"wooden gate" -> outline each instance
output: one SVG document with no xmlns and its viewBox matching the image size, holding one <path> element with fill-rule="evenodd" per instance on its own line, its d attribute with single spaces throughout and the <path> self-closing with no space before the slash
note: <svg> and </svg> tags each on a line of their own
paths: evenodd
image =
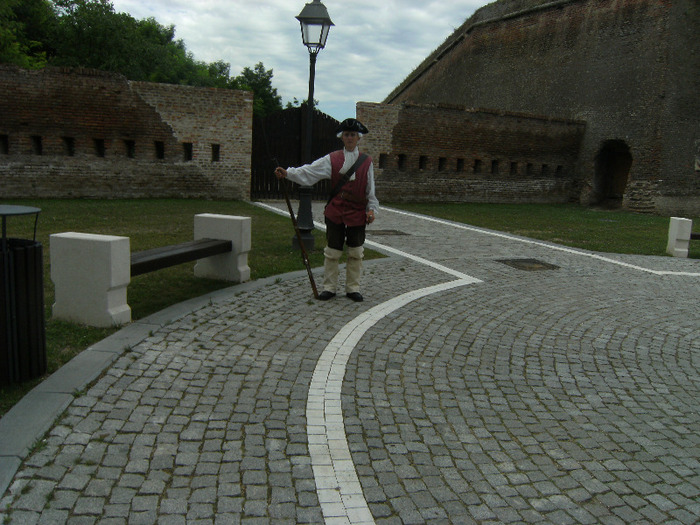
<svg viewBox="0 0 700 525">
<path fill-rule="evenodd" d="M 306 144 L 306 133 L 307 107 L 303 105 L 299 107 L 286 109 L 261 118 L 255 117 L 253 123 L 253 137 L 251 165 L 251 200 L 274 199 L 284 199 L 284 194 L 273 172 L 276 166 L 293 167 L 305 164 L 309 161 L 303 158 Z M 312 149 L 312 161 L 344 146 L 336 136 L 336 131 L 339 121 L 319 111 L 314 110 Z M 330 190 L 328 179 L 314 185 L 312 198 L 316 200 L 325 200 Z M 295 184 L 294 195 L 298 186 Z"/>
</svg>

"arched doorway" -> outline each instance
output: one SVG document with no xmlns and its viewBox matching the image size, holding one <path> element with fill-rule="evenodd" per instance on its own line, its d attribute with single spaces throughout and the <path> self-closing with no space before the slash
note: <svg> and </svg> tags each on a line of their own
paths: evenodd
<svg viewBox="0 0 700 525">
<path fill-rule="evenodd" d="M 603 143 L 595 159 L 595 175 L 594 184 L 595 204 L 611 207 L 621 207 L 632 162 L 632 158 L 629 148 L 625 142 L 620 140 L 608 140 Z"/>
</svg>

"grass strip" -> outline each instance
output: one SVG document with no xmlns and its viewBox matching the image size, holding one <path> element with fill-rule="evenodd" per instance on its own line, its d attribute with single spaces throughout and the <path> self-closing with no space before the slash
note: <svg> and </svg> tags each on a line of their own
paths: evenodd
<svg viewBox="0 0 700 525">
<path fill-rule="evenodd" d="M 635 213 L 623 210 L 605 210 L 571 204 L 442 204 L 400 204 L 395 207 L 405 210 L 481 227 L 598 252 L 664 256 L 668 238 L 669 217 Z M 689 258 L 700 258 L 700 242 L 691 242 Z M 695 231 L 700 231 L 700 217 L 690 217 L 696 225 Z"/>
<path fill-rule="evenodd" d="M 132 252 L 191 240 L 193 236 L 193 216 L 199 213 L 216 213 L 251 217 L 253 242 L 249 258 L 252 280 L 304 269 L 299 252 L 292 248 L 293 230 L 289 219 L 245 202 L 178 199 L 138 200 L 70 200 L 43 199 L 2 202 L 41 208 L 36 238 L 44 246 L 44 278 L 48 376 L 84 349 L 114 332 L 116 328 L 95 328 L 51 319 L 54 290 L 50 275 L 50 234 L 70 231 L 129 236 Z M 669 218 L 615 210 L 599 210 L 571 204 L 401 204 L 394 207 L 454 221 L 600 252 L 652 255 L 665 255 Z M 127 291 L 133 319 L 140 319 L 173 304 L 230 286 L 225 282 L 196 278 L 193 274 L 194 262 L 135 277 L 131 282 Z M 42 379 L 0 387 L 0 417 Z M 8 235 L 17 238 L 33 238 L 33 218 L 8 218 Z M 308 255 L 313 268 L 323 265 L 322 248 L 325 244 L 323 233 L 316 229 L 314 233 L 317 249 Z M 691 243 L 690 258 L 700 258 L 700 242 Z M 381 256 L 367 249 L 365 255 L 367 259 Z"/>
<path fill-rule="evenodd" d="M 73 231 L 130 237 L 131 250 L 136 251 L 188 241 L 193 238 L 194 215 L 200 213 L 213 213 L 252 217 L 252 249 L 248 257 L 252 280 L 304 269 L 300 253 L 292 248 L 293 229 L 289 218 L 264 210 L 249 203 L 236 201 L 212 201 L 176 199 L 152 200 L 52 200 L 16 200 L 2 203 L 39 207 L 42 211 L 38 217 L 37 239 L 43 247 L 47 360 L 47 377 L 82 350 L 113 333 L 118 328 L 97 328 L 51 319 L 51 308 L 54 301 L 54 287 L 50 277 L 50 249 L 49 238 L 50 234 Z M 232 285 L 228 282 L 198 278 L 193 275 L 193 262 L 134 277 L 128 287 L 127 292 L 133 320 L 140 319 L 171 305 Z M 44 378 L 38 378 L 24 383 L 0 386 L 0 416 L 4 413 Z M 18 238 L 33 238 L 33 216 L 8 218 L 8 236 Z M 323 232 L 314 230 L 316 249 L 309 254 L 311 267 L 323 265 L 322 247 L 326 245 Z M 367 259 L 380 255 L 367 250 Z"/>
</svg>

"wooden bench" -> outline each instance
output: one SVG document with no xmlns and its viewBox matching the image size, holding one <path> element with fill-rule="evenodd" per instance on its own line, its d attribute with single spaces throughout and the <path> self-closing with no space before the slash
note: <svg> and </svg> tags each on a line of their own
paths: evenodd
<svg viewBox="0 0 700 525">
<path fill-rule="evenodd" d="M 233 242 L 229 240 L 210 239 L 206 238 L 137 252 L 131 253 L 131 277 L 177 265 L 213 256 L 231 252 L 233 248 Z"/>
<path fill-rule="evenodd" d="M 131 322 L 131 309 L 127 302 L 127 287 L 132 277 L 187 262 L 198 261 L 194 268 L 194 276 L 240 283 L 250 280 L 250 269 L 248 265 L 248 254 L 251 248 L 251 218 L 213 214 L 199 214 L 194 216 L 194 240 L 178 244 L 131 253 L 129 237 L 69 232 L 51 235 L 51 277 L 54 283 L 55 297 L 53 308 L 54 318 L 100 327 L 116 326 Z"/>
</svg>

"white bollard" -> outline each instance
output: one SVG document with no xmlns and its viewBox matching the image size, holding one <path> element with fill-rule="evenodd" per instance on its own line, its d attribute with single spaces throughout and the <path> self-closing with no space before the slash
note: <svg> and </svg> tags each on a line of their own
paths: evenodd
<svg viewBox="0 0 700 525">
<path fill-rule="evenodd" d="M 198 260 L 194 268 L 194 276 L 236 282 L 244 282 L 250 280 L 250 269 L 248 265 L 248 254 L 251 248 L 251 217 L 245 217 L 215 214 L 199 214 L 194 216 L 194 240 L 208 238 L 226 240 L 231 240 L 233 247 L 232 252 L 218 255 Z"/>
<path fill-rule="evenodd" d="M 127 286 L 130 280 L 130 243 L 128 237 L 69 232 L 50 235 L 51 278 L 55 286 L 55 301 L 52 312 L 54 318 L 100 327 L 118 326 L 131 322 L 131 310 L 127 302 Z"/>
<path fill-rule="evenodd" d="M 688 257 L 690 239 L 692 228 L 692 220 L 684 218 L 672 217 L 670 219 L 667 248 L 666 250 L 668 254 L 677 257 Z"/>
</svg>

